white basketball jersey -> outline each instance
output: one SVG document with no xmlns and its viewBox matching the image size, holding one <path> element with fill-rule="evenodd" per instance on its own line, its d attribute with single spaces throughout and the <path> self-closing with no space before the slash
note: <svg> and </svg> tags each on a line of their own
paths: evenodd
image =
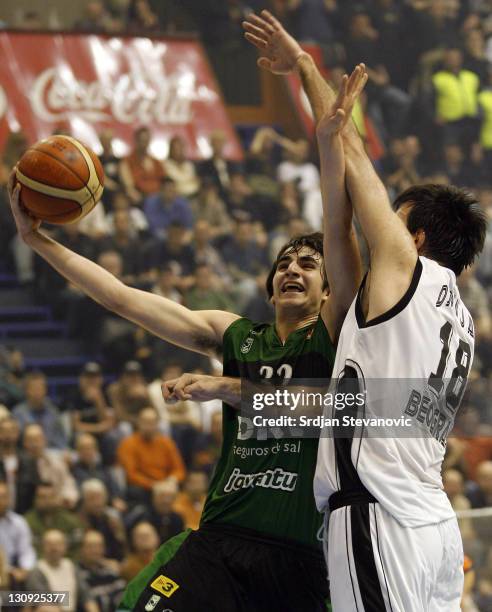
<svg viewBox="0 0 492 612">
<path fill-rule="evenodd" d="M 327 507 L 329 498 L 336 491 L 365 487 L 385 509 L 404 526 L 412 527 L 436 523 L 454 516 L 454 512 L 442 487 L 441 466 L 445 452 L 445 443 L 463 394 L 473 357 L 474 333 L 472 318 L 460 298 L 455 275 L 452 271 L 424 257 L 419 257 L 410 287 L 398 304 L 389 311 L 366 324 L 360 303 L 362 287 L 350 308 L 341 331 L 332 378 L 346 376 L 347 368 L 366 386 L 370 380 L 386 379 L 389 392 L 378 399 L 380 404 L 386 403 L 384 413 L 397 419 L 404 415 L 422 435 L 379 437 L 363 436 L 359 428 L 352 439 L 339 441 L 334 437 L 321 437 L 314 486 L 318 509 L 323 512 Z M 408 401 L 395 400 L 391 393 L 392 380 L 421 381 L 420 389 L 411 392 Z M 365 410 L 371 407 L 371 394 L 367 393 Z"/>
</svg>

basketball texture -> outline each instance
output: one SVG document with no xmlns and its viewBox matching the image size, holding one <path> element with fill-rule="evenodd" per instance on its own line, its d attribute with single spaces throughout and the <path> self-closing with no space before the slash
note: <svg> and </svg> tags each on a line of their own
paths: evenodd
<svg viewBox="0 0 492 612">
<path fill-rule="evenodd" d="M 35 144 L 26 151 L 17 164 L 16 177 L 22 186 L 20 197 L 23 205 L 38 219 L 54 224 L 66 224 L 79 220 L 91 211 L 102 196 L 104 180 L 104 172 L 98 157 L 88 148 L 74 138 L 60 135 L 54 135 Z"/>
</svg>

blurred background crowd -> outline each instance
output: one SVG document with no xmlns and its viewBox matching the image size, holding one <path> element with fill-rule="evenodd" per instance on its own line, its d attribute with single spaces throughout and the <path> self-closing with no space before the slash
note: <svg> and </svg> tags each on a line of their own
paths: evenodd
<svg viewBox="0 0 492 612">
<path fill-rule="evenodd" d="M 86 358 L 72 378 L 42 367 L 43 362 L 29 354 L 29 345 L 0 339 L 0 586 L 40 588 L 50 580 L 70 585 L 78 609 L 113 611 L 126 583 L 150 560 L 159 543 L 187 527 L 196 528 L 221 442 L 221 407 L 217 402 L 164 404 L 159 384 L 189 371 L 221 375 L 221 363 L 172 347 L 90 301 L 29 250 L 16 237 L 4 187 L 10 170 L 29 143 L 22 132 L 11 133 L 0 162 L 0 258 L 4 275 L 15 278 L 15 287 L 50 312 L 52 326 L 61 326 L 67 343 L 76 340 Z M 353 117 L 392 198 L 411 184 L 422 182 L 452 183 L 473 190 L 492 221 L 492 0 L 283 0 L 263 1 L 214 0 L 93 0 L 84 4 L 76 21 L 67 21 L 62 11 L 14 10 L 3 27 L 31 30 L 72 29 L 83 32 L 165 35 L 194 31 L 199 33 L 228 104 L 252 104 L 260 92 L 254 52 L 242 39 L 240 23 L 249 10 L 272 8 L 299 40 L 320 45 L 329 80 L 336 87 L 345 71 L 364 60 L 371 79 Z M 238 131 L 246 155 L 242 164 L 226 159 L 224 133 L 214 132 L 209 135 L 212 158 L 191 161 L 184 139 L 173 137 L 164 160 L 154 158 L 149 151 L 151 133 L 146 126 L 136 126 L 132 153 L 122 160 L 113 154 L 111 130 L 100 133 L 106 182 L 103 201 L 83 221 L 61 228 L 45 227 L 59 242 L 95 261 L 127 283 L 197 309 L 231 310 L 255 320 L 271 321 L 273 310 L 266 300 L 265 278 L 280 246 L 292 236 L 321 228 L 320 178 L 314 141 L 290 137 L 273 124 Z M 475 319 L 477 342 L 471 381 L 448 448 L 443 475 L 445 489 L 460 518 L 467 559 L 465 610 L 492 611 L 492 316 L 492 222 L 482 257 L 459 280 L 460 293 Z"/>
</svg>

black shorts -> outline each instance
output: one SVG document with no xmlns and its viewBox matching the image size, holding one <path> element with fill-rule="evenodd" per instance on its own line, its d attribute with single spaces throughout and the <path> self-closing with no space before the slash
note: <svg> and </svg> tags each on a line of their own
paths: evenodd
<svg viewBox="0 0 492 612">
<path fill-rule="evenodd" d="M 138 612 L 325 612 L 330 609 L 328 603 L 329 594 L 326 567 L 322 554 L 302 545 L 264 537 L 259 534 L 228 525 L 208 524 L 195 531 L 185 532 L 162 546 L 151 565 L 132 581 L 127 589 L 122 610 L 134 610 Z"/>
</svg>

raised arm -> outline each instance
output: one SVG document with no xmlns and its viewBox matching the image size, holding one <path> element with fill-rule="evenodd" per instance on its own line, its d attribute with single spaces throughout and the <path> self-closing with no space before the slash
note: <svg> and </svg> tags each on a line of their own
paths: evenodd
<svg viewBox="0 0 492 612">
<path fill-rule="evenodd" d="M 338 98 L 320 73 L 310 55 L 302 50 L 298 43 L 268 11 L 262 11 L 261 16 L 251 14 L 243 24 L 247 40 L 257 47 L 262 54 L 258 61 L 259 66 L 276 74 L 287 74 L 298 71 L 311 106 L 317 127 L 318 141 L 320 148 L 323 207 L 324 260 L 327 277 L 330 287 L 330 296 L 323 308 L 322 315 L 332 339 L 336 339 L 347 311 L 354 297 L 361 280 L 361 267 L 359 250 L 352 224 L 352 207 L 346 193 L 345 184 L 345 167 L 342 155 L 337 155 L 340 151 L 329 142 L 325 142 L 319 129 L 319 124 L 322 118 L 332 114 Z M 350 128 L 358 139 L 355 127 L 351 124 Z"/>
<path fill-rule="evenodd" d="M 39 231 L 40 222 L 28 215 L 19 204 L 20 186 L 14 187 L 14 173 L 9 183 L 9 192 L 11 207 L 19 233 L 25 242 L 70 282 L 103 306 L 121 316 L 135 323 L 167 341 L 187 349 L 206 354 L 217 354 L 221 350 L 223 334 L 229 325 L 239 317 L 232 313 L 217 311 L 192 311 L 181 305 L 151 293 L 128 287 L 99 265 L 71 251 Z"/>
<path fill-rule="evenodd" d="M 357 239 L 352 223 L 352 207 L 348 204 L 345 181 L 346 167 L 344 149 L 341 134 L 344 127 L 350 120 L 353 107 L 367 80 L 365 73 L 358 67 L 350 77 L 344 75 L 338 96 L 331 110 L 324 115 L 318 123 L 316 130 L 320 159 L 324 228 L 324 250 L 327 254 L 325 261 L 327 276 L 331 287 L 334 283 L 333 299 L 328 300 L 324 308 L 323 316 L 329 329 L 334 329 L 338 334 L 349 306 L 360 283 L 362 274 Z M 343 281 L 336 278 L 341 272 Z"/>
</svg>

